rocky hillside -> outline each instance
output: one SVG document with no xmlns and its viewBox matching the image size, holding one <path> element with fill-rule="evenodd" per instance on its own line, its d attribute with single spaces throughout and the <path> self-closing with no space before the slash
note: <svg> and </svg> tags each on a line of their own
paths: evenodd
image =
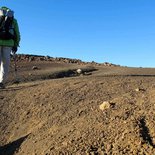
<svg viewBox="0 0 155 155">
<path fill-rule="evenodd" d="M 93 65 L 97 65 L 112 66 L 119 66 L 111 63 L 106 62 L 102 63 L 98 63 L 93 61 L 91 62 L 85 62 L 79 59 L 64 58 L 60 57 L 56 57 L 56 58 L 48 56 L 31 55 L 20 54 L 18 54 L 17 57 L 17 61 L 25 61 L 29 62 L 34 61 L 47 61 L 56 62 L 65 63 L 69 63 L 83 65 L 89 64 L 90 66 L 90 64 Z"/>
<path fill-rule="evenodd" d="M 48 58 L 23 55 L 18 56 L 17 66 L 19 83 L 13 83 L 16 77 L 14 74 L 14 65 L 12 61 L 10 74 L 6 89 L 0 91 L 0 155 L 75 155 L 137 155 L 141 154 L 148 155 L 154 155 L 155 149 L 155 68 L 132 68 L 116 66 L 96 65 L 88 64 L 77 60 L 71 63 L 66 58 Z M 72 72 L 69 76 L 65 76 Z"/>
</svg>

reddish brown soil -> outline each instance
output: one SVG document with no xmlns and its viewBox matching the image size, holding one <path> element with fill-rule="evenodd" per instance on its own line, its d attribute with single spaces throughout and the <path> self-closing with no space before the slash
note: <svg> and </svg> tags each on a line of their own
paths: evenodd
<svg viewBox="0 0 155 155">
<path fill-rule="evenodd" d="M 74 155 L 134 155 L 154 155 L 155 149 L 155 68 L 145 68 L 111 67 L 86 64 L 85 65 L 56 62 L 41 61 L 23 62 L 18 62 L 18 77 L 21 83 L 17 84 L 13 83 L 16 77 L 14 76 L 13 65 L 11 65 L 11 70 L 6 89 L 0 91 L 0 155 Z M 84 73 L 84 75 L 70 74 L 69 77 L 65 77 L 70 69 L 75 72 L 75 70 L 81 67 L 90 73 Z M 102 110 L 98 107 L 106 100 L 111 104 L 109 108 Z M 56 76 L 61 72 L 65 73 L 63 78 Z M 35 70 L 31 69 L 35 64 L 39 69 Z M 90 72 L 92 68 L 96 68 L 96 71 Z"/>
</svg>

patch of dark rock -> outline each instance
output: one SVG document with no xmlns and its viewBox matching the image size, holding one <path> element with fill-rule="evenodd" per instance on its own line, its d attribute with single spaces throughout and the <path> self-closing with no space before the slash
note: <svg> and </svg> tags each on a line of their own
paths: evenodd
<svg viewBox="0 0 155 155">
<path fill-rule="evenodd" d="M 77 73 L 76 70 L 76 69 L 71 70 L 69 69 L 70 70 L 61 71 L 46 75 L 42 75 L 41 79 L 55 79 L 60 78 L 71 77 L 75 77 L 81 75 Z M 90 73 L 97 70 L 96 68 L 86 68 L 82 69 L 82 75 L 90 75 L 92 74 L 88 74 L 86 73 Z"/>
<path fill-rule="evenodd" d="M 72 70 L 66 70 L 68 71 L 63 71 L 52 73 L 54 74 L 49 74 L 49 75 L 45 77 L 43 75 L 43 79 L 51 79 L 58 78 L 71 77 L 75 76 L 74 71 Z"/>
<path fill-rule="evenodd" d="M 36 66 L 33 66 L 32 69 L 33 70 L 37 70 L 40 69 Z"/>
</svg>

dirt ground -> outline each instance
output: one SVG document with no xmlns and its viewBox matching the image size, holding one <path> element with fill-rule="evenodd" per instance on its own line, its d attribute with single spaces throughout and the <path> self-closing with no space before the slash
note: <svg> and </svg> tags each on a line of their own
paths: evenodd
<svg viewBox="0 0 155 155">
<path fill-rule="evenodd" d="M 19 84 L 14 83 L 15 77 L 12 64 L 7 86 L 5 90 L 0 90 L 0 155 L 125 155 L 155 155 L 155 68 L 134 68 L 114 66 L 94 66 L 90 64 L 84 65 L 75 64 L 38 61 L 39 62 L 18 62 L 18 75 Z M 83 69 L 83 74 L 79 74 L 75 73 L 78 68 Z M 106 103 L 108 103 L 102 110 L 100 106 Z M 38 69 L 31 69 L 36 65 Z"/>
</svg>

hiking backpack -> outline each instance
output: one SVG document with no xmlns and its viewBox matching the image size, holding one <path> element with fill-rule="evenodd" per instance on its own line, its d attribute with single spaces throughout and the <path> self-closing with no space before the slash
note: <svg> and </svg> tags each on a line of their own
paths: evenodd
<svg viewBox="0 0 155 155">
<path fill-rule="evenodd" d="M 14 13 L 12 10 L 8 9 L 7 10 L 2 8 L 0 8 L 0 39 L 5 40 L 14 39 L 14 29 L 13 25 Z"/>
</svg>

